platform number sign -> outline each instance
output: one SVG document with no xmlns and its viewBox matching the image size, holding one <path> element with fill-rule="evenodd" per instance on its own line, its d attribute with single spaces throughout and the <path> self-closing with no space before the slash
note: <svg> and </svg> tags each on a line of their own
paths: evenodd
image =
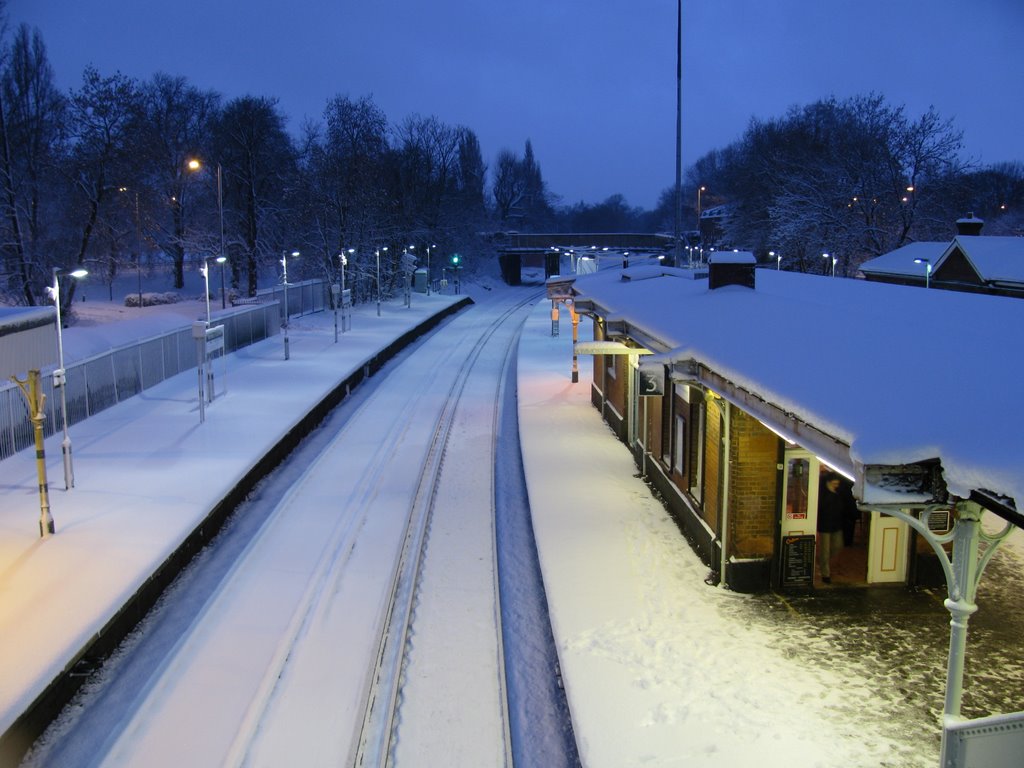
<svg viewBox="0 0 1024 768">
<path fill-rule="evenodd" d="M 665 389 L 665 371 L 663 366 L 641 366 L 639 369 L 639 395 L 643 397 L 663 396 Z"/>
</svg>

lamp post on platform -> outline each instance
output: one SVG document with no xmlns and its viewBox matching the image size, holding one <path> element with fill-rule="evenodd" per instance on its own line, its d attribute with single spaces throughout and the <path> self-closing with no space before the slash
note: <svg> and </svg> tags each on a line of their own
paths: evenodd
<svg viewBox="0 0 1024 768">
<path fill-rule="evenodd" d="M 58 359 L 59 368 L 54 372 L 55 382 L 59 383 L 61 396 L 61 408 L 63 424 L 63 435 L 62 448 L 65 484 L 66 491 L 74 486 L 74 479 L 72 457 L 72 445 L 68 430 L 68 422 L 66 400 L 66 375 L 63 354 L 61 304 L 59 275 L 65 271 L 56 267 L 53 270 L 54 283 L 52 289 L 53 296 L 56 308 L 57 322 Z M 89 273 L 83 269 L 77 269 L 66 273 L 75 278 L 82 278 Z"/>
<path fill-rule="evenodd" d="M 426 247 L 426 263 L 427 275 L 426 294 L 429 296 L 431 292 L 430 257 L 431 249 L 436 249 L 437 245 L 435 244 L 431 244 Z"/>
<path fill-rule="evenodd" d="M 380 268 L 380 255 L 382 250 L 386 252 L 389 248 L 385 246 L 376 250 L 376 271 L 377 293 L 377 316 L 381 317 L 381 291 Z"/>
<path fill-rule="evenodd" d="M 291 251 L 290 255 L 286 250 L 282 255 L 281 262 L 283 269 L 283 300 L 284 316 L 282 326 L 283 330 L 284 352 L 284 360 L 290 359 L 288 330 L 289 326 L 288 291 L 287 265 L 289 255 L 295 259 L 300 255 L 300 251 Z"/>
</svg>

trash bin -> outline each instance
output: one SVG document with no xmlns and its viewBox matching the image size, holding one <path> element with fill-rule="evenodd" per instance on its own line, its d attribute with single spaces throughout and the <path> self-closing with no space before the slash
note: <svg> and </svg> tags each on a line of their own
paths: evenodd
<svg viewBox="0 0 1024 768">
<path fill-rule="evenodd" d="M 414 291 L 420 293 L 427 293 L 428 275 L 426 268 L 419 268 L 415 270 L 413 277 L 414 277 L 413 286 Z"/>
</svg>

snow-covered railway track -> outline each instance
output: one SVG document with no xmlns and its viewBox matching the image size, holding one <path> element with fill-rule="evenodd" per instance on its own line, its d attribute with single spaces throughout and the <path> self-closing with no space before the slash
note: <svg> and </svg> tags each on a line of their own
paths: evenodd
<svg viewBox="0 0 1024 768">
<path fill-rule="evenodd" d="M 376 662 L 365 698 L 365 713 L 355 753 L 350 763 L 354 766 L 384 766 L 396 763 L 395 741 L 399 736 L 405 681 L 412 677 L 415 664 L 405 653 L 411 647 L 418 605 L 422 611 L 421 592 L 431 589 L 424 580 L 424 564 L 428 554 L 428 533 L 433 523 L 435 510 L 443 501 L 443 469 L 446 464 L 445 458 L 457 437 L 457 417 L 462 395 L 484 352 L 503 328 L 537 297 L 532 297 L 514 305 L 499 315 L 481 335 L 461 365 L 440 418 L 423 467 L 414 503 L 411 507 L 402 555 L 396 566 L 387 620 L 380 639 Z M 488 375 L 485 387 L 492 386 L 489 450 L 475 457 L 480 473 L 486 476 L 486 518 L 490 521 L 489 546 L 490 590 L 493 596 L 495 664 L 493 669 L 500 717 L 496 747 L 484 747 L 486 754 L 501 756 L 503 765 L 511 765 L 511 742 L 505 690 L 501 619 L 497 579 L 497 556 L 494 537 L 494 486 L 493 471 L 497 449 L 499 413 L 504 375 L 514 350 L 521 320 L 512 324 L 516 332 L 501 341 L 496 379 Z M 424 744 L 416 743 L 412 748 L 404 744 L 404 752 L 412 754 L 414 762 L 422 764 Z"/>
<path fill-rule="evenodd" d="M 400 362 L 354 405 L 334 434 L 321 434 L 318 449 L 282 471 L 289 480 L 288 489 L 265 494 L 273 505 L 211 580 L 198 606 L 182 612 L 185 618 L 155 620 L 169 625 L 143 661 L 109 665 L 115 693 L 98 696 L 112 701 L 111 714 L 94 714 L 91 705 L 69 746 L 39 751 L 35 765 L 196 765 L 382 765 L 394 762 L 395 746 L 417 750 L 416 702 L 405 686 L 417 656 L 431 632 L 420 629 L 429 593 L 436 591 L 438 559 L 422 555 L 431 525 L 449 526 L 452 512 L 470 507 L 475 526 L 486 520 L 487 545 L 474 544 L 470 560 L 488 562 L 476 580 L 488 599 L 476 598 L 475 615 L 486 616 L 485 627 L 473 626 L 461 634 L 484 644 L 463 654 L 464 667 L 473 666 L 472 653 L 486 658 L 487 728 L 471 727 L 470 749 L 497 750 L 500 758 L 472 764 L 510 764 L 493 539 L 493 447 L 482 451 L 477 435 L 465 446 L 467 424 L 479 427 L 478 407 L 490 414 L 483 426 L 488 446 L 492 445 L 497 378 L 481 373 L 496 357 L 505 362 L 531 296 L 526 301 L 501 303 L 457 317 Z M 474 478 L 472 489 L 451 478 L 461 474 Z M 436 581 L 424 587 L 424 571 Z M 441 603 L 460 603 L 462 594 Z"/>
</svg>

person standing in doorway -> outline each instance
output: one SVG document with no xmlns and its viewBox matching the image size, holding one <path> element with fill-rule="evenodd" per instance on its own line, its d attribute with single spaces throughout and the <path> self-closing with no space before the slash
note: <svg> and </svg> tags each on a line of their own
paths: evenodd
<svg viewBox="0 0 1024 768">
<path fill-rule="evenodd" d="M 838 492 L 843 504 L 843 545 L 848 547 L 854 544 L 856 525 L 860 519 L 861 515 L 852 492 L 852 483 L 844 478 L 841 478 Z"/>
<path fill-rule="evenodd" d="M 822 476 L 818 496 L 817 521 L 819 566 L 822 580 L 825 584 L 831 584 L 831 560 L 843 549 L 843 532 L 844 502 L 839 493 L 840 479 L 839 475 L 829 472 Z"/>
</svg>

